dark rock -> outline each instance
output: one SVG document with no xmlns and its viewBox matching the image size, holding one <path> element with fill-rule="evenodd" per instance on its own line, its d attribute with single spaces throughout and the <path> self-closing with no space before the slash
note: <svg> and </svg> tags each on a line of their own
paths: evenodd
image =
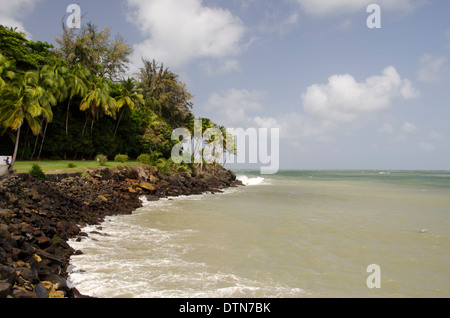
<svg viewBox="0 0 450 318">
<path fill-rule="evenodd" d="M 36 262 L 37 263 L 33 264 L 32 268 L 35 269 L 40 281 L 44 281 L 44 278 L 50 275 L 54 274 L 51 268 L 45 264 Z"/>
<path fill-rule="evenodd" d="M 12 248 L 11 253 L 15 259 L 24 260 L 31 256 L 31 253 L 27 251 L 20 249 L 16 248 Z"/>
<path fill-rule="evenodd" d="M 45 287 L 42 283 L 39 283 L 35 285 L 35 292 L 38 298 L 49 298 L 49 295 Z"/>
<path fill-rule="evenodd" d="M 16 271 L 17 275 L 21 277 L 25 280 L 30 282 L 33 284 L 39 283 L 39 281 L 40 281 L 38 276 L 36 270 L 28 268 L 29 267 L 20 267 L 16 269 Z"/>
<path fill-rule="evenodd" d="M 42 281 L 47 281 L 57 285 L 58 289 L 64 292 L 65 293 L 69 292 L 70 288 L 68 287 L 66 279 L 58 275 L 52 274 L 44 277 Z"/>
<path fill-rule="evenodd" d="M 2 240 L 2 241 L 10 238 L 11 236 L 10 232 L 9 231 L 9 226 L 5 224 L 1 224 L 0 222 L 0 240 Z"/>
<path fill-rule="evenodd" d="M 81 294 L 76 288 L 72 288 L 68 293 L 68 297 L 70 298 L 81 299 L 93 298 L 92 297 Z"/>
<path fill-rule="evenodd" d="M 179 186 L 179 181 L 180 183 L 179 176 L 175 175 L 171 175 L 167 178 L 167 182 L 168 181 L 170 185 L 175 186 Z"/>
<path fill-rule="evenodd" d="M 48 253 L 42 250 L 38 249 L 36 252 L 38 256 L 39 256 L 44 259 L 50 260 L 53 263 L 59 264 L 60 265 L 64 263 L 64 261 L 63 260 Z"/>
<path fill-rule="evenodd" d="M 24 289 L 17 288 L 13 288 L 12 291 L 12 296 L 15 298 L 37 298 L 37 297 L 36 293 L 24 290 Z"/>
<path fill-rule="evenodd" d="M 48 247 L 51 243 L 51 242 L 50 238 L 43 236 L 45 237 L 38 237 L 37 240 L 37 244 L 38 244 L 40 248 L 44 248 Z"/>
<path fill-rule="evenodd" d="M 13 285 L 17 277 L 15 269 L 7 266 L 1 265 L 0 266 L 0 281 L 7 282 Z"/>
<path fill-rule="evenodd" d="M 9 283 L 4 282 L 0 282 L 0 298 L 5 298 L 9 295 L 12 285 Z"/>
<path fill-rule="evenodd" d="M 86 177 L 76 174 L 51 175 L 43 182 L 35 180 L 27 174 L 15 175 L 5 180 L 0 185 L 0 246 L 0 264 L 9 264 L 0 266 L 0 281 L 6 285 L 2 286 L 3 294 L 14 297 L 46 297 L 42 284 L 47 280 L 61 286 L 66 296 L 74 298 L 83 297 L 77 290 L 68 288 L 65 279 L 70 256 L 82 253 L 71 248 L 66 241 L 75 237 L 79 240 L 86 237 L 86 233 L 79 232 L 82 226 L 100 224 L 108 215 L 117 215 L 130 214 L 142 205 L 139 196 L 147 195 L 148 200 L 153 201 L 163 197 L 198 194 L 206 192 L 220 192 L 224 187 L 240 185 L 233 173 L 219 167 L 211 166 L 197 167 L 191 172 L 176 173 L 165 177 L 154 168 L 142 166 L 136 168 L 127 166 L 115 171 L 107 170 L 89 171 Z M 104 235 L 108 234 L 98 232 L 93 234 Z"/>
<path fill-rule="evenodd" d="M 0 209 L 0 221 L 2 221 L 6 224 L 10 224 L 12 219 L 13 211 L 6 209 Z"/>
</svg>

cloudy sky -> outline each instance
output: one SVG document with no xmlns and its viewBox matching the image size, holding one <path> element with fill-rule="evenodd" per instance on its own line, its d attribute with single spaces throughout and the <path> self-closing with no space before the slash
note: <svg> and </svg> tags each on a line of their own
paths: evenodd
<svg viewBox="0 0 450 318">
<path fill-rule="evenodd" d="M 142 57 L 162 62 L 181 77 L 195 97 L 194 113 L 231 128 L 280 128 L 280 165 L 285 169 L 450 169 L 450 2 L 446 0 L 167 0 L 96 0 L 92 1 L 30 0 L 0 0 L 0 23 L 17 27 L 33 39 L 54 43 L 54 39 L 61 31 L 61 23 L 68 17 L 67 6 L 74 3 L 81 7 L 84 23 L 91 21 L 101 27 L 110 26 L 113 34 L 120 33 L 134 49 L 132 70 L 138 68 Z M 366 12 L 370 3 L 377 3 L 381 11 L 381 28 L 368 28 L 367 21 L 372 12 Z"/>
</svg>

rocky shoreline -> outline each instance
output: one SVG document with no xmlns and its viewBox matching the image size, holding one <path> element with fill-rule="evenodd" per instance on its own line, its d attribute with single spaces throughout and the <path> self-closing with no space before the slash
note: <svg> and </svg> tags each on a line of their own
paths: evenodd
<svg viewBox="0 0 450 318">
<path fill-rule="evenodd" d="M 80 231 L 84 226 L 101 224 L 106 216 L 130 214 L 142 205 L 140 198 L 145 195 L 149 201 L 172 196 L 201 194 L 208 192 L 217 193 L 228 187 L 242 186 L 234 173 L 223 168 L 210 166 L 204 167 L 203 171 L 174 173 L 166 176 L 152 168 L 146 166 L 130 167 L 126 166 L 114 170 L 106 169 L 88 171 L 84 173 L 49 175 L 45 181 L 40 181 L 27 174 L 18 174 L 0 181 L 0 298 L 78 298 L 89 297 L 80 294 L 76 289 L 69 287 L 67 281 L 70 256 L 83 253 L 68 246 L 67 241 L 72 238 L 83 239 L 87 234 Z"/>
</svg>

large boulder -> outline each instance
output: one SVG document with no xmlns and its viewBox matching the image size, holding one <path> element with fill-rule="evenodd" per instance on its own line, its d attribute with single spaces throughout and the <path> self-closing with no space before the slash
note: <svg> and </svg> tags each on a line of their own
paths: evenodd
<svg viewBox="0 0 450 318">
<path fill-rule="evenodd" d="M 1 265 L 0 266 L 0 281 L 5 282 L 12 284 L 14 284 L 15 280 L 16 280 L 17 276 L 15 269 L 7 266 Z"/>
<path fill-rule="evenodd" d="M 156 189 L 153 185 L 147 182 L 141 182 L 139 186 L 140 186 L 140 188 L 150 191 L 155 191 Z"/>
</svg>

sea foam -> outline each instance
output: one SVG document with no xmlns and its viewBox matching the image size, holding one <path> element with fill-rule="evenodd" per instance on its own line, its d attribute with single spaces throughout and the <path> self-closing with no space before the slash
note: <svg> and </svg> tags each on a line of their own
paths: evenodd
<svg viewBox="0 0 450 318">
<path fill-rule="evenodd" d="M 266 179 L 261 177 L 250 178 L 244 175 L 240 176 L 237 176 L 237 179 L 241 181 L 244 185 L 248 186 L 261 185 L 266 184 Z"/>
</svg>

